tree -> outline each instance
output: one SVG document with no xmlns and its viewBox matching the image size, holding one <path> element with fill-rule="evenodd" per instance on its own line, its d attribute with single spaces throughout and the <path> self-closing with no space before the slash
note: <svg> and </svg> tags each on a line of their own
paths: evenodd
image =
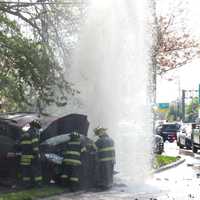
<svg viewBox="0 0 200 200">
<path fill-rule="evenodd" d="M 177 108 L 175 103 L 171 103 L 169 109 L 169 110 L 166 114 L 166 120 L 171 121 L 175 121 L 177 117 Z"/>
<path fill-rule="evenodd" d="M 166 72 L 180 67 L 190 62 L 199 55 L 200 51 L 200 42 L 194 38 L 194 36 L 187 29 L 185 22 L 184 24 L 183 7 L 181 0 L 176 6 L 174 3 L 174 9 L 171 14 L 165 15 L 156 15 L 157 31 L 157 53 L 155 56 L 156 61 L 157 73 L 159 76 Z"/>
<path fill-rule="evenodd" d="M 180 106 L 179 103 L 181 102 L 173 101 L 175 102 L 171 102 L 170 105 L 168 112 L 166 112 L 165 117 L 166 120 L 171 121 L 178 121 L 182 118 L 182 114 L 180 110 Z"/>
<path fill-rule="evenodd" d="M 63 76 L 61 72 L 62 70 L 54 59 L 50 55 L 50 53 L 46 47 L 43 42 L 36 42 L 31 39 L 28 39 L 23 36 L 21 32 L 18 24 L 14 20 L 10 20 L 4 13 L 0 12 L 0 59 L 0 74 L 1 88 L 0 93 L 1 101 L 7 102 L 9 112 L 10 111 L 15 110 L 19 111 L 21 109 L 29 108 L 33 109 L 36 105 L 40 113 L 46 104 L 47 105 L 54 103 L 58 105 L 66 104 L 67 100 L 66 94 L 67 92 L 73 94 L 75 91 L 71 87 L 69 83 L 65 81 Z"/>
<path fill-rule="evenodd" d="M 58 106 L 62 106 L 66 104 L 68 95 L 74 95 L 77 91 L 72 88 L 72 84 L 68 83 L 64 76 L 63 76 L 65 68 L 70 65 L 70 57 L 71 49 L 74 48 L 77 38 L 76 34 L 80 26 L 78 26 L 83 4 L 75 1 L 72 2 L 52 0 L 46 0 L 34 2 L 30 0 L 24 2 L 20 1 L 12 2 L 1 1 L 0 5 L 1 21 L 0 23 L 3 24 L 1 31 L 2 36 L 0 39 L 2 63 L 1 64 L 2 69 L 0 73 L 2 85 L 1 96 L 1 101 L 8 102 L 7 104 L 15 110 L 16 108 L 24 110 L 27 106 L 32 108 L 36 106 L 40 111 L 47 105 L 54 103 Z"/>
<path fill-rule="evenodd" d="M 49 48 L 48 50 L 54 55 L 58 62 L 66 67 L 70 64 L 71 51 L 75 46 L 77 39 L 77 33 L 79 29 L 80 25 L 80 19 L 83 15 L 85 7 L 84 1 L 74 0 L 75 1 L 61 0 L 39 0 L 35 2 L 28 0 L 25 2 L 21 1 L 17 2 L 13 2 L 8 3 L 4 2 L 0 3 L 0 10 L 10 16 L 17 18 L 22 27 L 28 27 L 28 35 L 35 38 L 33 39 L 42 42 Z"/>
<path fill-rule="evenodd" d="M 198 114 L 199 106 L 198 97 L 193 97 L 195 98 L 192 98 L 190 102 L 186 105 L 186 115 L 187 121 L 192 122 L 196 122 L 194 121 L 198 118 Z"/>
</svg>

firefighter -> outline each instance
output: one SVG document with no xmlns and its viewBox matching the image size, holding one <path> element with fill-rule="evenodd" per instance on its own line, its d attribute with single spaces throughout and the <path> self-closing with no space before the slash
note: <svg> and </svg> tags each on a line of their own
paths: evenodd
<svg viewBox="0 0 200 200">
<path fill-rule="evenodd" d="M 93 140 L 92 140 L 87 137 L 85 139 L 86 152 L 85 155 L 82 160 L 82 175 L 81 184 L 84 188 L 85 190 L 90 191 L 93 187 L 94 189 L 95 181 L 95 175 L 96 157 L 96 147 Z"/>
<path fill-rule="evenodd" d="M 68 186 L 69 188 L 72 192 L 76 191 L 80 189 L 80 181 L 82 161 L 82 157 L 84 153 L 86 150 L 85 146 L 83 145 L 81 141 L 80 134 L 76 132 L 72 132 L 70 135 L 70 140 L 67 142 L 66 147 L 64 153 L 63 167 L 62 171 L 61 180 L 63 186 Z"/>
<path fill-rule="evenodd" d="M 20 142 L 20 149 L 21 155 L 20 162 L 21 174 L 22 186 L 25 187 L 41 186 L 42 180 L 41 170 L 41 166 L 39 150 L 39 130 L 41 127 L 40 123 L 38 120 L 34 120 L 29 123 L 30 127 L 23 135 Z"/>
<path fill-rule="evenodd" d="M 96 185 L 98 189 L 103 190 L 110 189 L 108 188 L 112 187 L 113 181 L 113 177 L 115 160 L 115 156 L 114 141 L 110 138 L 106 132 L 107 129 L 102 127 L 98 127 L 94 129 L 94 131 L 95 135 L 99 137 L 95 143 L 96 148 L 97 152 L 97 164 L 96 168 L 97 180 Z"/>
</svg>

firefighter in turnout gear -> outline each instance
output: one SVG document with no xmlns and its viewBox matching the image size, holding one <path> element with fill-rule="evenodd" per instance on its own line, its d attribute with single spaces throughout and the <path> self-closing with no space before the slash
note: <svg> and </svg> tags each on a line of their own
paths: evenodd
<svg viewBox="0 0 200 200">
<path fill-rule="evenodd" d="M 82 157 L 86 149 L 85 147 L 81 142 L 80 134 L 76 132 L 72 132 L 70 135 L 70 140 L 67 142 L 66 147 L 64 153 L 63 167 L 62 171 L 61 180 L 63 186 L 68 186 L 71 191 L 78 191 L 76 190 L 80 189 L 80 179 L 82 163 Z"/>
<path fill-rule="evenodd" d="M 113 177 L 115 160 L 115 156 L 114 141 L 107 135 L 106 131 L 107 129 L 100 127 L 98 127 L 94 129 L 94 131 L 95 135 L 99 137 L 97 141 L 95 143 L 97 154 L 97 165 L 96 167 L 97 181 L 96 185 L 98 189 L 103 190 L 110 189 L 108 188 L 112 187 L 113 181 Z"/>
<path fill-rule="evenodd" d="M 22 186 L 26 187 L 39 186 L 41 185 L 42 181 L 41 169 L 41 165 L 39 151 L 39 130 L 41 127 L 40 122 L 37 120 L 33 120 L 33 121 L 29 123 L 30 127 L 23 135 L 20 142 L 20 148 L 21 156 L 20 160 L 21 176 Z"/>
</svg>

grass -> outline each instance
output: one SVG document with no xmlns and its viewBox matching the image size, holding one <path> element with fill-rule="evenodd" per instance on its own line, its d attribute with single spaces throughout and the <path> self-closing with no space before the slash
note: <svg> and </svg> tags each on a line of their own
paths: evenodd
<svg viewBox="0 0 200 200">
<path fill-rule="evenodd" d="M 179 156 L 175 157 L 171 156 L 159 155 L 155 155 L 155 157 L 153 163 L 153 168 L 156 169 L 160 168 L 161 167 L 172 163 L 175 162 L 181 158 Z"/>
<path fill-rule="evenodd" d="M 0 194 L 0 200 L 35 200 L 35 199 L 47 197 L 62 193 L 64 192 L 64 189 L 59 187 L 53 186 L 47 186 L 40 188 L 36 188 L 27 190 L 23 190 L 15 192 L 6 193 L 4 194 Z"/>
</svg>

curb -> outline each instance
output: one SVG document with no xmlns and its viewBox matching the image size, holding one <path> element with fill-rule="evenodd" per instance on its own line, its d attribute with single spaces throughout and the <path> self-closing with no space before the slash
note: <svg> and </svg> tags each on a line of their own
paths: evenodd
<svg viewBox="0 0 200 200">
<path fill-rule="evenodd" d="M 180 158 L 179 160 L 175 162 L 164 166 L 159 168 L 159 169 L 154 170 L 153 173 L 158 173 L 171 168 L 174 167 L 175 167 L 183 163 L 184 161 L 185 163 L 185 159 L 184 158 Z"/>
</svg>

